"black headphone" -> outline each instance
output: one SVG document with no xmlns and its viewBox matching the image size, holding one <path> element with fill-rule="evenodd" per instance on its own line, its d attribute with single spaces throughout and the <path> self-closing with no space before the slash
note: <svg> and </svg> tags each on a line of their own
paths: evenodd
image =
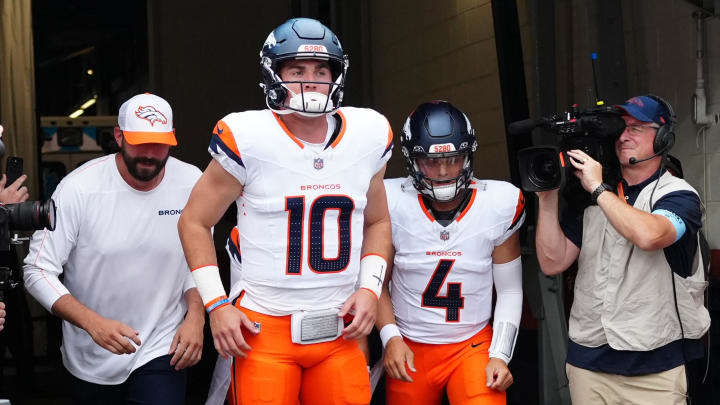
<svg viewBox="0 0 720 405">
<path fill-rule="evenodd" d="M 669 103 L 661 97 L 651 94 L 647 94 L 646 97 L 650 98 L 661 104 L 667 113 L 668 122 L 665 122 L 657 129 L 653 144 L 653 150 L 655 154 L 665 153 L 671 149 L 675 142 L 675 132 L 674 132 L 676 121 L 676 117 L 674 111 Z"/>
</svg>

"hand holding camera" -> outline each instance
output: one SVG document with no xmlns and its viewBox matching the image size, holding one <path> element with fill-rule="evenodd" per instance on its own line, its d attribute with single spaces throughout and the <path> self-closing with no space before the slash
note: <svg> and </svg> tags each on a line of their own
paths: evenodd
<svg viewBox="0 0 720 405">
<path fill-rule="evenodd" d="M 575 169 L 574 174 L 580 181 L 584 190 L 591 193 L 603 182 L 603 168 L 601 164 L 584 152 L 577 149 L 567 151 L 567 154 L 570 158 L 570 162 Z"/>
</svg>

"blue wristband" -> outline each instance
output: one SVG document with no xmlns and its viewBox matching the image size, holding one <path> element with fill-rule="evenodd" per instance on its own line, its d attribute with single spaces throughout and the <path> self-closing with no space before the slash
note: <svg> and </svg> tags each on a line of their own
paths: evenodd
<svg viewBox="0 0 720 405">
<path fill-rule="evenodd" d="M 212 304 L 206 309 L 208 313 L 209 313 L 223 305 L 228 304 L 229 304 L 229 300 L 226 298 L 224 298 Z"/>
</svg>

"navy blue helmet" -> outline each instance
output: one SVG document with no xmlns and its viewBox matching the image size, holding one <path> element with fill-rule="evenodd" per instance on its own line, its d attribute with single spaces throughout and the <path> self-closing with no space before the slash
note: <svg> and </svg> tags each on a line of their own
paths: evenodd
<svg viewBox="0 0 720 405">
<path fill-rule="evenodd" d="M 295 18 L 287 21 L 271 32 L 267 38 L 260 52 L 260 62 L 262 69 L 263 87 L 268 107 L 274 110 L 287 109 L 311 115 L 318 115 L 333 112 L 340 106 L 343 96 L 344 84 L 348 66 L 348 60 L 336 35 L 328 28 L 317 20 L 306 18 Z M 286 103 L 289 91 L 285 84 L 292 83 L 303 83 L 295 81 L 283 81 L 279 74 L 279 69 L 282 62 L 291 59 L 317 59 L 326 60 L 329 64 L 332 76 L 332 82 L 314 82 L 320 85 L 327 85 L 329 90 L 327 99 L 322 101 L 323 105 L 310 111 L 301 85 L 301 94 L 296 96 L 302 101 L 293 106 Z"/>
<path fill-rule="evenodd" d="M 442 202 L 451 201 L 464 195 L 465 191 L 471 183 L 473 174 L 472 163 L 472 154 L 476 150 L 477 144 L 474 131 L 467 116 L 460 110 L 449 103 L 444 101 L 434 101 L 420 104 L 407 119 L 402 130 L 401 137 L 402 153 L 406 160 L 408 171 L 413 180 L 414 187 L 421 193 L 433 200 Z M 461 172 L 453 179 L 434 179 L 424 174 L 417 159 L 454 158 L 464 158 Z"/>
</svg>

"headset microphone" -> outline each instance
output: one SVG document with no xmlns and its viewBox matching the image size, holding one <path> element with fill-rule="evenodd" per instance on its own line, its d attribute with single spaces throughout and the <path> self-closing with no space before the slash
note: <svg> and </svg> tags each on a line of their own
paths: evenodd
<svg viewBox="0 0 720 405">
<path fill-rule="evenodd" d="M 664 148 L 651 156 L 643 159 L 638 159 L 634 157 L 630 157 L 629 160 L 629 164 L 632 165 L 652 159 L 662 154 L 667 151 L 665 150 L 668 148 Z"/>
</svg>

